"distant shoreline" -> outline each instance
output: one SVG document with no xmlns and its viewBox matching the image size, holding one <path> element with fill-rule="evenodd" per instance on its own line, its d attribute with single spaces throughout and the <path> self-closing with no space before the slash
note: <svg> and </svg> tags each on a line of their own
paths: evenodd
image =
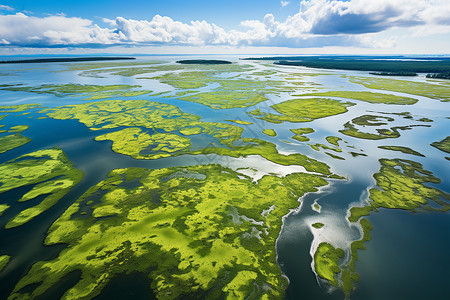
<svg viewBox="0 0 450 300">
<path fill-rule="evenodd" d="M 131 57 L 76 57 L 74 58 L 50 58 L 34 59 L 16 60 L 0 61 L 0 64 L 5 64 L 26 63 L 42 63 L 63 62 L 80 62 L 101 61 L 122 60 L 133 60 L 137 58 Z"/>
</svg>

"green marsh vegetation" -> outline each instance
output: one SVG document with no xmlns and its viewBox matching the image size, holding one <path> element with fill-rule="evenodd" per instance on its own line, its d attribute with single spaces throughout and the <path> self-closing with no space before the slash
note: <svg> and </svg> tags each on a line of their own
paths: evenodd
<svg viewBox="0 0 450 300">
<path fill-rule="evenodd" d="M 311 140 L 307 137 L 303 135 L 308 134 L 315 132 L 315 130 L 311 128 L 307 127 L 303 128 L 291 129 L 289 130 L 295 135 L 291 138 L 301 142 L 306 142 Z"/>
<path fill-rule="evenodd" d="M 37 204 L 29 208 L 24 209 L 7 223 L 5 227 L 8 228 L 19 226 L 31 220 L 54 205 L 74 186 L 82 179 L 83 173 L 75 168 L 61 149 L 55 148 L 51 149 L 41 150 L 21 156 L 13 160 L 0 164 L 0 194 L 21 187 L 32 187 L 17 201 L 19 202 L 32 201 Z M 11 205 L 3 203 L 3 212 Z M 36 198 L 43 198 L 38 204 Z"/>
<path fill-rule="evenodd" d="M 271 106 L 271 108 L 280 114 L 267 113 L 263 112 L 258 109 L 250 111 L 249 114 L 257 118 L 271 123 L 294 122 L 308 122 L 317 119 L 335 115 L 347 112 L 347 107 L 354 105 L 353 103 L 348 102 L 344 103 L 339 101 L 323 98 L 314 98 L 312 99 L 294 99 L 285 101 Z"/>
<path fill-rule="evenodd" d="M 263 132 L 263 133 L 271 137 L 273 137 L 277 136 L 277 134 L 275 130 L 273 129 L 265 129 L 261 131 Z"/>
<path fill-rule="evenodd" d="M 314 255 L 314 268 L 316 271 L 318 276 L 328 281 L 331 285 L 336 287 L 340 285 L 336 276 L 341 272 L 339 265 L 340 260 L 344 257 L 345 253 L 342 249 L 338 248 L 334 248 L 331 244 L 323 242 L 319 244 L 319 245 Z"/>
<path fill-rule="evenodd" d="M 418 156 L 425 157 L 424 155 L 408 147 L 400 146 L 379 146 L 378 148 L 386 150 L 397 151 L 407 154 L 415 155 Z"/>
<path fill-rule="evenodd" d="M 351 99 L 363 101 L 371 103 L 396 104 L 394 105 L 411 105 L 417 102 L 418 100 L 413 98 L 407 97 L 398 96 L 390 94 L 369 92 L 367 91 L 328 91 L 330 92 L 325 92 L 305 94 L 299 95 L 297 96 L 325 97 L 334 97 Z"/>
<path fill-rule="evenodd" d="M 350 82 L 360 84 L 368 88 L 373 89 L 392 91 L 415 95 L 423 96 L 439 100 L 445 102 L 450 101 L 450 89 L 448 86 L 429 83 L 408 81 L 402 80 L 395 80 L 384 78 L 360 77 L 350 76 Z"/>
<path fill-rule="evenodd" d="M 447 136 L 446 138 L 440 141 L 431 143 L 431 147 L 432 146 L 444 152 L 449 153 L 450 153 L 450 136 Z"/>
<path fill-rule="evenodd" d="M 80 280 L 63 295 L 65 299 L 93 298 L 118 274 L 136 271 L 147 274 L 152 289 L 158 299 L 176 299 L 181 297 L 242 298 L 251 297 L 265 299 L 282 298 L 287 283 L 276 262 L 275 243 L 281 229 L 282 217 L 292 209 L 298 207 L 298 198 L 307 192 L 317 191 L 317 187 L 328 184 L 325 180 L 313 174 L 295 173 L 283 177 L 265 176 L 257 182 L 219 165 L 206 165 L 152 170 L 135 168 L 112 170 L 107 179 L 92 187 L 65 212 L 50 228 L 45 245 L 68 244 L 66 248 L 53 260 L 36 262 L 27 274 L 17 284 L 10 299 L 39 296 L 72 271 L 81 270 Z M 243 202 L 241 194 L 247 195 Z M 262 214 L 270 208 L 269 213 Z"/>
<path fill-rule="evenodd" d="M 0 255 L 0 273 L 4 268 L 9 262 L 10 258 L 10 256 L 6 255 Z"/>
<path fill-rule="evenodd" d="M 83 100 L 95 100 L 116 97 L 130 97 L 143 95 L 151 93 L 153 91 L 138 90 L 134 90 L 142 87 L 138 85 L 93 85 L 71 84 L 62 84 L 58 85 L 54 84 L 47 84 L 35 87 L 18 85 L 16 86 L 3 87 L 2 89 L 12 91 L 22 91 L 40 94 L 51 94 L 58 97 L 77 96 L 81 95 L 87 98 Z"/>
<path fill-rule="evenodd" d="M 22 135 L 17 133 L 18 134 L 13 134 L 0 137 L 0 153 L 3 153 L 7 151 L 11 150 L 24 145 L 30 142 L 32 140 L 31 139 Z"/>
</svg>

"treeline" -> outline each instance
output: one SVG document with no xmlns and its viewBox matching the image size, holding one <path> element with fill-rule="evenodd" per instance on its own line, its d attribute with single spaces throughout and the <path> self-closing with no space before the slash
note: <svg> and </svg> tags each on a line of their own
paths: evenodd
<svg viewBox="0 0 450 300">
<path fill-rule="evenodd" d="M 312 68 L 332 69 L 353 70 L 378 72 L 399 73 L 441 73 L 450 72 L 450 57 L 408 57 L 398 56 L 378 57 L 370 56 L 366 57 L 362 56 L 313 56 L 303 57 L 270 57 L 258 58 L 264 60 L 277 60 L 273 63 L 280 65 L 301 66 Z M 257 58 L 250 58 L 250 60 L 257 60 Z"/>
<path fill-rule="evenodd" d="M 441 73 L 433 74 L 429 74 L 425 77 L 429 78 L 444 79 L 450 79 L 450 72 L 445 72 Z"/>
<path fill-rule="evenodd" d="M 370 72 L 368 73 L 372 75 L 385 76 L 417 76 L 417 73 L 413 72 Z"/>
</svg>

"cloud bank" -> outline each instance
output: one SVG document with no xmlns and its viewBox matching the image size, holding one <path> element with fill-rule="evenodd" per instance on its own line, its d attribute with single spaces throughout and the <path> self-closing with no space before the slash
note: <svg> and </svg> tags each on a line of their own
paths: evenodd
<svg viewBox="0 0 450 300">
<path fill-rule="evenodd" d="M 30 16 L 23 13 L 12 13 L 13 8 L 0 6 L 4 13 L 0 15 L 0 44 L 5 46 L 34 47 L 92 47 L 122 45 L 194 45 L 264 46 L 291 47 L 356 46 L 379 47 L 371 38 L 371 34 L 383 32 L 390 29 L 401 28 L 414 29 L 415 33 L 443 33 L 450 32 L 450 0 L 354 0 L 350 1 L 312 0 L 300 2 L 300 10 L 283 21 L 277 21 L 272 14 L 266 14 L 262 20 L 243 20 L 236 29 L 227 31 L 213 23 L 202 21 L 180 22 L 165 16 L 156 15 L 150 20 L 136 20 L 119 17 L 112 19 L 104 19 L 100 25 L 88 19 L 60 15 L 41 17 Z M 384 44 L 391 47 L 393 41 Z"/>
</svg>

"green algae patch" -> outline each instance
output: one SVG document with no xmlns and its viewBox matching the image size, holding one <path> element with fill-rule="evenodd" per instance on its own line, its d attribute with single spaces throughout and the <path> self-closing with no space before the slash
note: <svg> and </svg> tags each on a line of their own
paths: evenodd
<svg viewBox="0 0 450 300">
<path fill-rule="evenodd" d="M 298 206 L 298 198 L 307 192 L 317 191 L 317 187 L 327 184 L 326 180 L 315 175 L 303 173 L 294 173 L 284 177 L 264 176 L 256 184 L 251 178 L 219 165 L 205 165 L 201 166 L 179 167 L 152 170 L 136 168 L 118 169 L 111 171 L 108 178 L 92 187 L 72 205 L 53 223 L 45 240 L 45 245 L 66 244 L 66 248 L 53 260 L 36 262 L 17 285 L 9 299 L 32 298 L 40 296 L 69 273 L 76 270 L 81 271 L 80 280 L 65 292 L 63 299 L 92 299 L 117 275 L 137 271 L 148 275 L 151 288 L 158 299 L 201 298 L 245 298 L 250 297 L 272 299 L 282 298 L 288 283 L 276 262 L 275 244 L 282 225 L 282 217 Z"/>
<path fill-rule="evenodd" d="M 281 165 L 299 165 L 304 167 L 307 171 L 320 173 L 326 175 L 332 175 L 330 171 L 330 167 L 326 164 L 299 153 L 297 153 L 286 155 L 280 154 L 277 150 L 275 144 L 260 139 L 243 138 L 242 141 L 247 144 L 240 146 L 233 146 L 231 148 L 208 147 L 201 150 L 192 152 L 192 154 L 215 154 L 236 157 L 246 157 L 250 155 L 260 155 L 268 160 Z"/>
<path fill-rule="evenodd" d="M 41 108 L 41 104 L 22 104 L 18 105 L 4 105 L 0 106 L 0 113 L 6 113 L 23 112 L 32 109 L 37 108 Z"/>
<path fill-rule="evenodd" d="M 273 137 L 277 136 L 277 134 L 275 130 L 273 129 L 265 129 L 261 131 L 263 132 L 263 133 L 271 137 Z"/>
<path fill-rule="evenodd" d="M 115 152 L 122 154 L 128 155 L 136 159 L 155 159 L 172 156 L 175 152 L 186 151 L 190 149 L 191 145 L 190 139 L 185 137 L 170 133 L 155 133 L 151 135 L 140 129 L 133 127 L 99 136 L 94 139 L 97 141 L 110 140 L 113 142 L 112 149 Z M 148 150 L 148 154 L 144 153 Z"/>
<path fill-rule="evenodd" d="M 9 135 L 1 137 L 0 138 L 0 153 L 4 153 L 5 152 L 16 148 L 24 145 L 30 142 L 31 140 L 30 138 L 23 136 L 20 134 L 11 134 L 13 135 Z"/>
<path fill-rule="evenodd" d="M 342 249 L 338 248 L 334 248 L 331 244 L 323 242 L 319 244 L 319 245 L 314 255 L 314 268 L 318 276 L 326 280 L 333 286 L 337 287 L 339 284 L 336 274 L 340 274 L 341 270 L 339 266 L 339 261 L 344 257 L 345 253 Z"/>
<path fill-rule="evenodd" d="M 342 141 L 342 139 L 338 137 L 332 136 L 327 136 L 326 138 L 327 142 L 337 147 L 339 147 L 339 141 Z"/>
<path fill-rule="evenodd" d="M 400 146 L 379 146 L 378 148 L 386 150 L 396 151 L 401 152 L 407 154 L 415 155 L 416 156 L 425 157 L 424 155 L 408 147 Z"/>
<path fill-rule="evenodd" d="M 450 136 L 447 136 L 446 138 L 438 142 L 434 142 L 430 145 L 444 152 L 449 153 L 450 153 Z"/>
<path fill-rule="evenodd" d="M 319 229 L 323 227 L 325 225 L 322 223 L 318 222 L 311 225 L 311 226 L 317 229 Z"/>
<path fill-rule="evenodd" d="M 10 207 L 10 206 L 6 204 L 0 204 L 0 217 L 4 212 L 5 211 Z"/>
<path fill-rule="evenodd" d="M 147 94 L 153 91 L 135 91 L 131 90 L 142 86 L 134 85 L 135 86 L 127 85 L 94 85 L 72 84 L 45 84 L 37 87 L 21 86 L 22 85 L 6 87 L 2 89 L 13 91 L 22 91 L 40 94 L 51 94 L 58 97 L 73 96 L 77 96 L 81 95 L 87 97 L 85 100 L 92 100 L 116 97 L 129 97 Z"/>
<path fill-rule="evenodd" d="M 304 134 L 309 134 L 314 132 L 314 129 L 310 128 L 306 127 L 308 128 L 303 128 L 291 129 L 289 130 L 295 134 L 295 135 L 291 137 L 291 138 L 301 142 L 306 142 L 311 140 L 309 138 L 304 136 Z"/>
<path fill-rule="evenodd" d="M 0 258 L 0 273 L 4 268 L 7 264 L 8 264 L 10 260 L 10 256 L 6 255 L 1 255 Z"/>
<path fill-rule="evenodd" d="M 9 221 L 5 227 L 8 228 L 19 226 L 31 220 L 54 205 L 74 186 L 84 177 L 82 172 L 74 168 L 72 164 L 61 149 L 53 148 L 54 149 L 41 150 L 21 156 L 13 160 L 0 165 L 0 194 L 18 188 L 28 186 L 33 187 L 19 199 L 19 202 L 30 201 L 42 196 L 43 200 L 31 207 L 23 210 Z"/>
<path fill-rule="evenodd" d="M 263 113 L 259 110 L 250 111 L 249 114 L 253 115 L 258 118 L 272 123 L 293 122 L 308 122 L 317 119 L 335 115 L 347 112 L 347 107 L 354 105 L 355 104 L 349 102 L 345 103 L 334 100 L 322 98 L 315 98 L 311 99 L 293 99 L 277 104 L 272 105 L 271 107 L 280 114 L 267 113 Z"/>
<path fill-rule="evenodd" d="M 20 133 L 30 128 L 29 127 L 28 125 L 18 125 L 11 127 L 8 131 L 8 132 L 13 133 Z"/>
<path fill-rule="evenodd" d="M 224 120 L 227 121 L 232 122 L 237 124 L 244 125 L 249 125 L 254 124 L 254 123 L 242 120 Z"/>
<path fill-rule="evenodd" d="M 315 93 L 298 95 L 299 96 L 327 97 L 334 97 L 351 99 L 363 101 L 371 103 L 393 104 L 398 105 L 410 105 L 414 104 L 419 100 L 412 98 L 393 95 L 391 94 L 377 93 L 365 91 L 330 91 L 328 92 Z"/>
<path fill-rule="evenodd" d="M 392 91 L 415 95 L 424 96 L 430 98 L 439 100 L 445 102 L 450 101 L 450 87 L 442 85 L 427 83 L 401 80 L 397 80 L 382 78 L 360 77 L 350 76 L 350 82 L 363 85 L 368 88 L 373 89 Z"/>
<path fill-rule="evenodd" d="M 108 129 L 122 127 L 142 127 L 156 131 L 161 131 L 170 132 L 179 131 L 184 135 L 196 134 L 203 133 L 219 139 L 225 143 L 230 143 L 240 138 L 243 129 L 237 126 L 222 123 L 204 122 L 200 121 L 200 116 L 195 115 L 182 112 L 178 107 L 172 105 L 144 100 L 108 100 L 92 103 L 64 106 L 54 109 L 46 110 L 48 116 L 52 118 L 64 120 L 69 119 L 77 119 L 92 130 Z"/>
</svg>

